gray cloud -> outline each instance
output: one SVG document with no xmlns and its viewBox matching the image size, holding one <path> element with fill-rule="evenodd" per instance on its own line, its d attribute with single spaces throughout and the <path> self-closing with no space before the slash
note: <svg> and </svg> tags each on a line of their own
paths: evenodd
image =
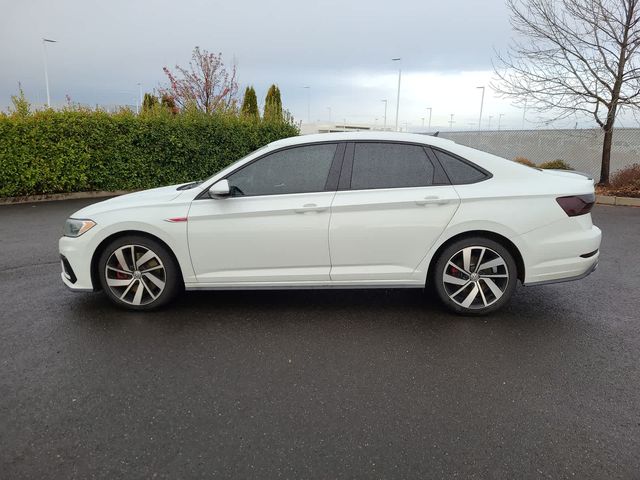
<svg viewBox="0 0 640 480">
<path fill-rule="evenodd" d="M 45 98 L 41 37 L 49 37 L 60 41 L 48 47 L 51 90 L 54 103 L 62 103 L 67 93 L 76 101 L 89 104 L 135 103 L 138 81 L 147 91 L 163 82 L 162 66 L 187 63 L 193 45 L 223 53 L 228 63 L 237 60 L 241 84 L 255 84 L 260 96 L 273 81 L 281 86 L 285 104 L 300 118 L 306 118 L 306 94 L 301 85 L 312 85 L 314 117 L 327 116 L 326 106 L 332 104 L 336 115 L 356 115 L 361 109 L 367 116 L 386 89 L 380 87 L 361 91 L 349 81 L 356 75 L 384 76 L 396 70 L 389 58 L 402 55 L 405 72 L 445 72 L 491 70 L 492 47 L 504 48 L 510 34 L 506 8 L 502 0 L 479 1 L 475 0 L 439 1 L 404 0 L 394 2 L 375 0 L 301 2 L 292 0 L 274 1 L 139 1 L 123 0 L 101 1 L 73 0 L 63 1 L 15 0 L 4 7 L 0 22 L 0 105 L 6 106 L 19 80 L 32 101 L 43 103 Z M 392 81 L 388 95 L 391 106 L 394 96 Z"/>
</svg>

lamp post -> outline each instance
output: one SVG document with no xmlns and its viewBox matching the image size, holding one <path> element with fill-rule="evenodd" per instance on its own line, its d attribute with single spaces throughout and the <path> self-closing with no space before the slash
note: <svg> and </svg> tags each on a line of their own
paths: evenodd
<svg viewBox="0 0 640 480">
<path fill-rule="evenodd" d="M 454 114 L 452 112 L 450 115 L 450 121 L 448 122 L 449 124 L 450 129 L 452 129 L 453 122 L 454 123 L 455 123 L 453 119 L 454 118 Z"/>
<path fill-rule="evenodd" d="M 478 125 L 478 129 L 481 130 L 481 125 L 483 109 L 484 97 L 485 92 L 485 88 L 484 86 L 480 86 L 476 88 L 478 89 L 482 89 L 481 103 L 480 107 L 480 111 Z"/>
<path fill-rule="evenodd" d="M 383 131 L 386 131 L 387 121 L 387 106 L 388 100 L 386 99 L 382 99 L 384 100 L 380 100 L 384 103 L 384 120 Z"/>
<path fill-rule="evenodd" d="M 48 43 L 57 43 L 57 41 L 55 40 L 43 38 L 42 40 L 43 44 L 44 69 L 45 77 L 46 90 L 47 100 L 47 106 L 51 108 L 50 99 L 49 80 L 48 75 L 47 56 L 46 45 Z"/>
<path fill-rule="evenodd" d="M 396 108 L 395 127 L 395 131 L 398 131 L 399 109 L 400 98 L 401 84 L 401 64 L 400 62 L 400 66 L 398 70 L 398 76 L 397 97 Z M 397 57 L 399 58 L 393 58 L 392 61 L 396 61 L 401 62 L 401 57 Z"/>
<path fill-rule="evenodd" d="M 142 104 L 142 94 L 141 83 L 139 82 L 137 83 L 138 87 L 138 99 L 136 113 L 139 114 Z"/>
<path fill-rule="evenodd" d="M 425 123 L 425 117 L 421 117 L 422 124 L 422 128 L 424 129 Z"/>
<path fill-rule="evenodd" d="M 429 111 L 428 129 L 429 131 L 431 128 L 432 111 L 432 107 L 428 107 L 425 109 Z"/>
<path fill-rule="evenodd" d="M 307 89 L 307 113 L 308 121 L 309 125 L 311 123 L 310 106 L 310 93 L 311 87 L 309 86 L 305 86 L 302 88 Z"/>
<path fill-rule="evenodd" d="M 498 125 L 497 129 L 500 130 L 501 124 L 501 118 L 505 115 L 501 113 L 499 115 L 498 121 Z"/>
</svg>

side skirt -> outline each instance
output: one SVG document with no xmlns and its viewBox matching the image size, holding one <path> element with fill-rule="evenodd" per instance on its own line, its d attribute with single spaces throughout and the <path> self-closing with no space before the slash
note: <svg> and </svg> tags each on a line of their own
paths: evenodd
<svg viewBox="0 0 640 480">
<path fill-rule="evenodd" d="M 184 289 L 188 291 L 207 290 L 299 290 L 330 289 L 385 289 L 408 288 L 420 289 L 424 288 L 424 284 L 383 284 L 299 284 L 294 285 L 288 284 L 279 285 L 275 284 L 267 285 L 258 285 L 254 284 L 250 285 L 212 285 L 186 284 Z"/>
</svg>

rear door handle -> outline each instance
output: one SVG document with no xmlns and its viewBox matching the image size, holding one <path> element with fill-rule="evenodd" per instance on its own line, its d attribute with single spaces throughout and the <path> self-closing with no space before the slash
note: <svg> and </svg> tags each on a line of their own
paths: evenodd
<svg viewBox="0 0 640 480">
<path fill-rule="evenodd" d="M 321 212 L 327 210 L 328 207 L 319 207 L 317 204 L 311 203 L 303 205 L 301 208 L 294 209 L 295 213 L 304 214 L 304 213 L 313 212 Z"/>
<path fill-rule="evenodd" d="M 445 199 L 438 196 L 427 196 L 423 198 L 423 199 L 415 201 L 416 205 L 420 205 L 421 206 L 429 204 L 435 204 L 440 205 L 448 203 L 450 201 L 447 199 Z"/>
</svg>

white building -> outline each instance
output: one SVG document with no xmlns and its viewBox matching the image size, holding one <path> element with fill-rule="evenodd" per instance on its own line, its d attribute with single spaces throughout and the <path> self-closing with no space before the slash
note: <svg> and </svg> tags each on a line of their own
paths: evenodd
<svg viewBox="0 0 640 480">
<path fill-rule="evenodd" d="M 308 134 L 342 132 L 365 131 L 393 131 L 393 127 L 388 126 L 385 128 L 379 125 L 351 123 L 348 122 L 342 123 L 316 122 L 318 123 L 302 123 L 300 127 L 300 132 L 304 135 Z"/>
</svg>

